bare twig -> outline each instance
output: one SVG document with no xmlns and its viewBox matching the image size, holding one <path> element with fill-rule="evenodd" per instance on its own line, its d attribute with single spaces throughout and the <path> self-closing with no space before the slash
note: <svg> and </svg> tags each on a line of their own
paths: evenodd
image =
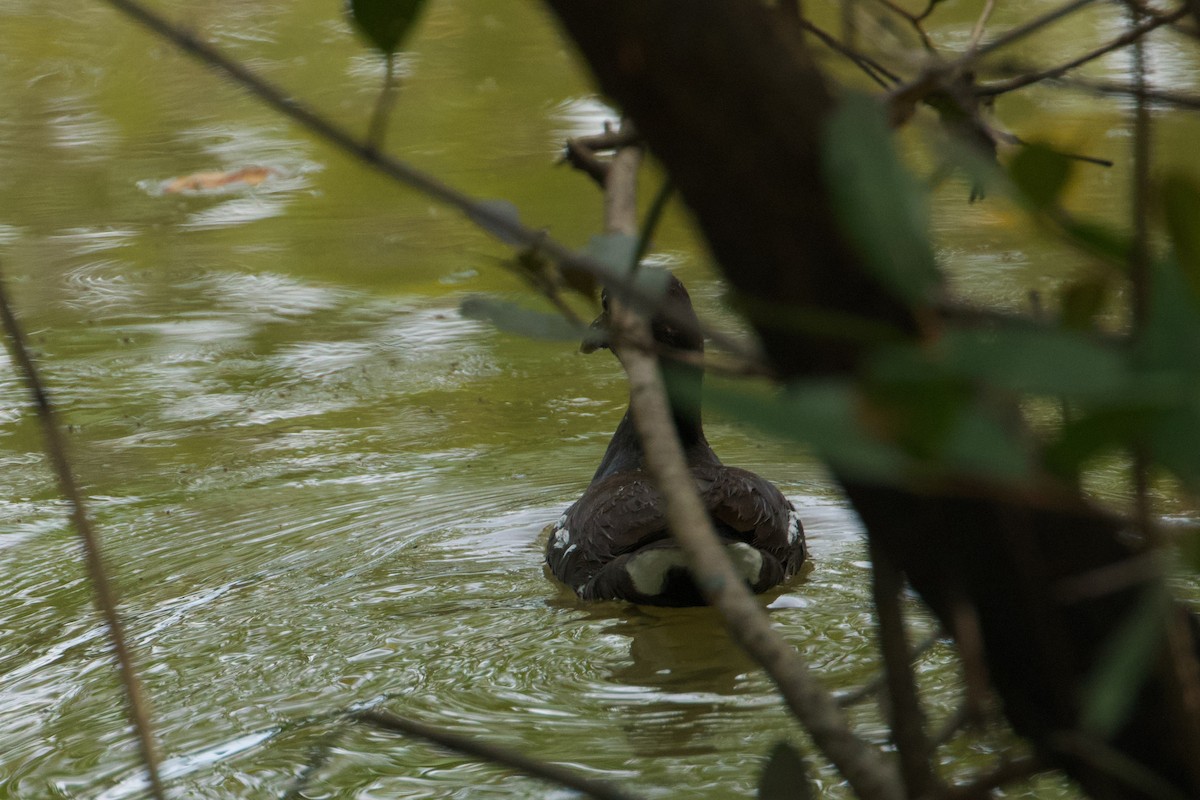
<svg viewBox="0 0 1200 800">
<path fill-rule="evenodd" d="M 630 406 L 645 455 L 645 465 L 665 501 L 667 519 L 672 536 L 686 556 L 691 574 L 708 603 L 716 608 L 733 639 L 762 666 L 823 753 L 835 765 L 863 800 L 902 800 L 902 790 L 893 769 L 871 747 L 856 737 L 828 691 L 819 684 L 798 652 L 782 638 L 734 568 L 713 529 L 707 511 L 699 499 L 677 435 L 657 359 L 649 353 L 650 325 L 614 296 L 610 300 L 610 320 L 617 352 L 630 380 Z M 605 230 L 633 235 L 636 231 L 636 173 L 640 153 L 632 148 L 618 152 L 610 166 L 605 194 L 622 194 L 623 198 L 606 198 Z"/>
<path fill-rule="evenodd" d="M 395 76 L 395 53 L 389 50 L 385 57 L 385 70 L 384 81 L 368 127 L 367 145 L 376 150 L 381 150 L 385 139 L 390 112 L 394 102 L 396 85 Z"/>
<path fill-rule="evenodd" d="M 917 34 L 926 52 L 933 54 L 936 50 L 921 22 L 932 12 L 935 2 L 930 2 L 925 11 L 919 15 L 911 14 L 891 0 L 876 0 L 883 6 L 908 22 Z"/>
<path fill-rule="evenodd" d="M 1123 752 L 1100 740 L 1075 731 L 1065 731 L 1052 735 L 1051 740 L 1054 747 L 1090 765 L 1100 773 L 1110 775 L 1129 788 L 1136 789 L 1138 796 L 1163 800 L 1195 800 L 1178 789 L 1169 781 Z"/>
<path fill-rule="evenodd" d="M 1064 5 L 1012 29 L 968 53 L 951 65 L 956 70 L 962 69 L 975 60 L 1026 37 L 1092 3 L 1094 0 L 1072 0 Z"/>
<path fill-rule="evenodd" d="M 773 628 L 757 602 L 730 563 L 699 500 L 676 435 L 656 360 L 631 347 L 621 356 L 630 380 L 633 415 L 646 455 L 646 465 L 664 497 L 671 532 L 687 556 L 690 570 L 707 601 L 718 610 L 732 638 L 766 670 L 789 706 L 823 752 L 864 800 L 900 800 L 902 795 L 897 777 L 876 751 L 856 737 L 827 690 L 815 678 L 800 655 Z"/>
<path fill-rule="evenodd" d="M 639 233 L 632 266 L 636 268 L 649 250 L 653 233 L 657 228 L 668 203 L 674 193 L 674 187 L 669 178 L 664 180 L 664 182 L 655 196 Z"/>
<path fill-rule="evenodd" d="M 1149 314 L 1150 272 L 1149 223 L 1151 153 L 1150 109 L 1145 95 L 1146 75 L 1145 45 L 1138 19 L 1135 15 L 1127 35 L 1136 34 L 1132 39 L 1135 95 L 1135 105 L 1132 113 L 1133 143 L 1132 165 L 1133 171 L 1131 210 L 1133 233 L 1129 255 L 1130 278 L 1132 289 L 1132 318 L 1135 335 L 1144 329 Z M 1138 489 L 1138 518 L 1144 525 L 1147 541 L 1153 539 L 1151 513 L 1148 506 L 1149 496 L 1146 458 L 1134 458 L 1141 462 L 1140 468 L 1136 467 Z"/>
<path fill-rule="evenodd" d="M 979 86 L 975 92 L 980 96 L 994 96 L 1016 90 L 1040 81 L 1057 78 L 1068 72 L 1107 54 L 1139 41 L 1149 32 L 1163 25 L 1179 19 L 1187 13 L 1187 8 L 1182 8 L 1163 17 L 1150 18 L 1132 27 L 1123 34 L 1106 44 L 1060 65 L 1006 80 Z M 1136 93 L 1136 89 L 1132 88 L 1129 93 Z"/>
<path fill-rule="evenodd" d="M 889 89 L 892 84 L 900 83 L 900 78 L 875 60 L 843 43 L 808 20 L 800 20 L 799 24 L 802 29 L 813 34 L 824 44 L 831 49 L 847 58 L 882 88 Z"/>
<path fill-rule="evenodd" d="M 1106 595 L 1127 590 L 1152 581 L 1161 581 L 1164 576 L 1163 562 L 1160 554 L 1151 551 L 1137 554 L 1125 559 L 1057 581 L 1053 587 L 1056 603 L 1066 605 L 1083 602 Z"/>
<path fill-rule="evenodd" d="M 954 603 L 953 610 L 953 637 L 958 646 L 959 653 L 962 664 L 965 687 L 964 709 L 967 723 L 971 724 L 982 720 L 990 685 L 983 642 L 983 637 L 976 611 L 959 595 Z"/>
<path fill-rule="evenodd" d="M 593 276 L 602 283 L 650 303 L 654 301 L 642 286 L 600 261 L 574 251 L 547 235 L 545 231 L 524 225 L 507 208 L 475 199 L 427 173 L 379 151 L 367 142 L 360 142 L 349 132 L 260 77 L 216 48 L 134 0 L 103 0 L 109 5 L 200 60 L 219 70 L 267 105 L 298 123 L 310 132 L 375 170 L 461 212 L 471 221 L 493 236 L 508 244 L 537 249 L 565 268 L 575 269 Z M 749 361 L 759 360 L 756 355 L 746 351 L 734 338 L 702 325 L 703 334 L 716 345 Z M 685 327 L 695 325 L 689 319 L 674 320 Z M 666 308 L 663 313 L 674 314 L 674 309 Z"/>
<path fill-rule="evenodd" d="M 917 693 L 899 599 L 903 584 L 903 577 L 876 543 L 872 542 L 870 550 L 873 569 L 872 587 L 876 609 L 878 630 L 890 698 L 889 711 L 893 741 L 898 751 L 902 778 L 909 798 L 921 798 L 928 795 L 937 784 L 929 760 L 933 752 L 924 730 L 925 718 Z"/>
<path fill-rule="evenodd" d="M 624 147 L 637 143 L 640 137 L 631 123 L 625 122 L 616 130 L 607 127 L 603 133 L 569 138 L 565 145 L 564 160 L 590 177 L 603 189 L 609 164 L 598 157 L 601 152 L 612 152 Z"/>
<path fill-rule="evenodd" d="M 72 522 L 83 544 L 86 564 L 96 604 L 104 619 L 117 659 L 121 681 L 125 691 L 129 717 L 135 731 L 151 795 L 158 800 L 163 800 L 165 795 L 159 772 L 159 759 L 148 708 L 118 610 L 115 593 L 108 578 L 99 539 L 92 526 L 90 516 L 71 467 L 57 414 L 48 397 L 29 351 L 22 328 L 14 315 L 4 282 L 0 278 L 0 314 L 14 360 L 23 374 L 37 411 L 47 454 L 58 480 L 60 490 L 70 506 Z"/>
<path fill-rule="evenodd" d="M 604 185 L 608 169 L 608 164 L 602 160 L 596 157 L 592 149 L 583 144 L 579 138 L 573 138 L 566 141 L 564 155 L 564 160 L 573 167 L 583 172 L 593 179 L 600 187 Z"/>
<path fill-rule="evenodd" d="M 312 749 L 309 757 L 300 773 L 283 796 L 282 800 L 304 800 L 303 794 L 307 791 L 310 783 L 319 770 L 329 762 L 332 751 L 345 728 L 343 720 L 339 719 L 338 724 L 322 736 Z"/>
<path fill-rule="evenodd" d="M 1095 0 L 1071 0 L 1064 5 L 1025 23 L 1009 30 L 992 40 L 969 49 L 955 60 L 933 65 L 927 68 L 916 78 L 891 90 L 890 97 L 894 107 L 901 98 L 904 106 L 911 108 L 920 98 L 954 85 L 978 60 L 995 51 L 1040 30 L 1044 27 L 1090 4 Z"/>
<path fill-rule="evenodd" d="M 503 765 L 533 777 L 577 791 L 598 800 L 634 800 L 634 796 L 609 783 L 586 777 L 556 764 L 532 758 L 522 753 L 445 730 L 381 710 L 371 709 L 351 713 L 351 718 L 384 730 L 418 737 L 483 761 Z"/>
<path fill-rule="evenodd" d="M 986 25 L 995 7 L 995 0 L 986 0 L 982 10 L 971 33 L 967 51 L 972 52 L 977 48 L 985 30 Z"/>
<path fill-rule="evenodd" d="M 1065 158 L 1108 168 L 1114 167 L 1114 163 L 1111 159 L 1107 159 L 1083 154 L 1066 152 L 1059 150 L 1054 150 L 1057 154 Z M 992 132 L 996 134 L 1000 140 L 1013 144 L 1025 146 L 1029 143 L 1022 138 L 1010 132 L 997 130 L 993 128 Z"/>
<path fill-rule="evenodd" d="M 993 796 L 992 791 L 1014 782 L 1028 779 L 1049 768 L 1035 756 L 1026 756 L 1003 762 L 989 773 L 979 776 L 969 783 L 949 786 L 940 795 L 940 800 L 986 800 Z"/>
<path fill-rule="evenodd" d="M 839 706 L 844 708 L 856 704 L 880 691 L 885 682 L 885 673 L 881 670 L 863 684 L 851 690 L 838 695 L 836 699 Z M 940 630 L 931 634 L 912 649 L 908 656 L 910 663 L 913 663 L 931 649 L 945 634 Z"/>
<path fill-rule="evenodd" d="M 1138 91 L 1136 87 L 1126 84 L 1085 78 L 1064 76 L 1050 79 L 1052 85 L 1075 89 L 1081 89 L 1102 95 L 1132 97 L 1136 95 Z M 1200 95 L 1190 94 L 1155 88 L 1146 88 L 1143 93 L 1146 98 L 1154 103 L 1191 109 L 1200 110 Z"/>
</svg>

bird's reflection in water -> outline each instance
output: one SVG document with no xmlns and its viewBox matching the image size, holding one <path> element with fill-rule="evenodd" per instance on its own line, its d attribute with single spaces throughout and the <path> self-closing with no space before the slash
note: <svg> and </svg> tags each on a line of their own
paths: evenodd
<svg viewBox="0 0 1200 800">
<path fill-rule="evenodd" d="M 628 661 L 615 665 L 608 676 L 616 688 L 621 686 L 628 699 L 614 703 L 612 713 L 620 718 L 631 745 L 640 756 L 717 753 L 725 736 L 742 726 L 731 724 L 731 716 L 762 709 L 762 687 L 746 678 L 758 668 L 729 637 L 717 613 L 709 608 L 667 609 L 636 607 L 606 628 L 605 632 L 630 638 Z"/>
</svg>

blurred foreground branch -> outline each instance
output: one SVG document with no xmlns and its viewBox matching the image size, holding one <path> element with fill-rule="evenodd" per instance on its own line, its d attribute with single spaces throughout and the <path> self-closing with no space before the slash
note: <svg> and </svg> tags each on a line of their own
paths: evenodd
<svg viewBox="0 0 1200 800">
<path fill-rule="evenodd" d="M 564 270 L 572 270 L 589 275 L 602 283 L 648 303 L 657 300 L 645 288 L 596 258 L 576 252 L 549 236 L 544 229 L 536 229 L 522 223 L 515 208 L 507 201 L 475 199 L 428 173 L 378 150 L 386 108 L 375 116 L 381 121 L 372 125 L 368 140 L 361 141 L 343 127 L 284 92 L 217 48 L 135 0 L 102 0 L 107 4 L 198 59 L 223 73 L 264 103 L 343 152 L 381 173 L 461 212 L 472 223 L 501 242 L 548 256 Z M 731 336 L 701 325 L 703 334 L 717 345 L 750 362 L 758 361 L 757 357 Z M 695 327 L 691 320 L 677 319 L 677 323 L 686 327 Z M 674 311 L 668 308 L 663 311 L 669 315 Z"/>
<path fill-rule="evenodd" d="M 151 794 L 157 800 L 162 800 L 165 796 L 159 773 L 159 759 L 148 709 L 117 607 L 116 597 L 105 567 L 99 538 L 94 531 L 85 502 L 74 477 L 57 414 L 46 392 L 28 347 L 22 328 L 14 314 L 4 281 L 0 277 L 0 315 L 14 361 L 22 374 L 32 397 L 42 429 L 43 440 L 47 455 L 58 480 L 60 491 L 69 504 L 72 522 L 82 542 L 95 602 L 104 619 L 117 659 L 121 682 L 125 691 L 129 717 L 135 731 Z"/>
<path fill-rule="evenodd" d="M 552 763 L 538 760 L 512 750 L 453 733 L 381 710 L 372 709 L 352 713 L 351 718 L 380 729 L 418 737 L 483 761 L 510 767 L 520 772 L 545 781 L 574 790 L 597 800 L 635 800 L 634 796 L 606 782 L 584 777 L 573 771 Z"/>
<path fill-rule="evenodd" d="M 838 768 L 862 800 L 903 800 L 902 787 L 895 772 L 878 751 L 858 738 L 830 693 L 817 680 L 800 654 L 773 628 L 764 610 L 733 567 L 698 495 L 677 434 L 657 358 L 653 354 L 649 323 L 611 295 L 610 310 L 614 346 L 629 378 L 631 413 L 645 453 L 645 464 L 666 505 L 666 514 L 671 534 L 687 558 L 689 568 L 706 601 L 718 611 L 730 635 L 772 678 L 785 701 L 827 758 Z M 607 167 L 605 186 L 606 231 L 636 236 L 636 177 L 641 151 L 636 148 L 621 149 Z"/>
</svg>

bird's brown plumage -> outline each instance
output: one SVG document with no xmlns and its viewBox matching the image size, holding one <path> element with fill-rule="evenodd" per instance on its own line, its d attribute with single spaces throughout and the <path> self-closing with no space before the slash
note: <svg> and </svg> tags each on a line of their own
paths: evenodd
<svg viewBox="0 0 1200 800">
<path fill-rule="evenodd" d="M 628 412 L 622 420 L 589 487 L 553 526 L 546 548 L 546 560 L 555 577 L 572 588 L 583 599 L 619 599 L 653 605 L 696 605 L 704 603 L 668 533 L 663 500 L 643 468 L 641 447 Z M 751 472 L 722 464 L 704 437 L 694 396 L 684 406 L 674 397 L 675 417 L 693 480 L 715 526 L 751 589 L 762 592 L 794 575 L 806 558 L 804 532 L 793 506 L 772 483 Z M 704 344 L 698 336 L 675 325 L 652 325 L 657 340 L 671 347 L 701 352 Z M 690 301 L 682 284 L 671 276 L 667 297 L 691 314 Z M 698 369 L 690 378 L 698 390 L 700 377 Z"/>
</svg>

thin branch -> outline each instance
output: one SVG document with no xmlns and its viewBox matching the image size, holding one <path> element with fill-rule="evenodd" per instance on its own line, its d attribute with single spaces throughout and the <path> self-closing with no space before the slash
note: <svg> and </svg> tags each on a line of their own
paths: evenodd
<svg viewBox="0 0 1200 800">
<path fill-rule="evenodd" d="M 1132 220 L 1132 237 L 1129 249 L 1129 261 L 1132 331 L 1135 338 L 1140 337 L 1149 319 L 1151 286 L 1149 228 L 1151 149 L 1151 122 L 1149 105 L 1145 95 L 1147 73 L 1144 40 L 1140 36 L 1133 40 L 1133 64 L 1135 96 L 1131 125 L 1133 131 L 1130 212 Z M 1134 487 L 1134 520 L 1145 546 L 1153 548 L 1159 538 L 1154 519 L 1150 491 L 1150 457 L 1143 442 L 1135 442 L 1132 448 L 1132 475 Z M 1130 9 L 1130 34 L 1139 29 L 1139 12 Z M 1190 727 L 1184 719 L 1183 728 Z"/>
<path fill-rule="evenodd" d="M 368 132 L 366 139 L 368 146 L 376 150 L 381 150 L 383 146 L 391 109 L 394 103 L 396 83 L 395 78 L 395 51 L 388 51 L 385 57 L 385 70 L 384 81 L 376 105 L 369 123 Z"/>
<path fill-rule="evenodd" d="M 310 755 L 304 766 L 287 791 L 283 796 L 282 800 L 304 800 L 304 794 L 315 776 L 330 760 L 332 752 L 345 728 L 343 721 L 339 720 L 337 725 L 322 736 L 310 751 Z"/>
<path fill-rule="evenodd" d="M 902 800 L 902 790 L 893 769 L 870 746 L 856 737 L 827 690 L 818 681 L 798 652 L 772 627 L 763 610 L 730 563 L 699 500 L 675 431 L 656 359 L 628 347 L 621 356 L 630 380 L 632 416 L 643 443 L 647 468 L 665 500 L 671 533 L 687 557 L 689 568 L 708 603 L 718 610 L 731 636 L 772 678 L 788 705 L 829 760 L 836 766 L 862 800 Z"/>
<path fill-rule="evenodd" d="M 583 172 L 593 179 L 599 187 L 603 187 L 608 172 L 608 163 L 596 157 L 592 149 L 584 145 L 579 138 L 571 138 L 566 141 L 563 160 L 575 168 Z"/>
<path fill-rule="evenodd" d="M 807 20 L 800 20 L 800 25 L 802 29 L 813 34 L 824 44 L 831 49 L 847 58 L 882 88 L 887 89 L 891 88 L 890 80 L 892 84 L 899 84 L 901 80 L 897 75 L 870 57 L 852 48 Z"/>
<path fill-rule="evenodd" d="M 976 50 L 981 40 L 988 21 L 995 8 L 995 0 L 986 0 L 984 7 L 971 33 L 968 48 L 968 52 L 972 52 Z"/>
<path fill-rule="evenodd" d="M 857 738 L 829 692 L 815 679 L 802 657 L 772 626 L 763 609 L 733 567 L 698 496 L 677 435 L 657 359 L 647 352 L 651 338 L 648 322 L 614 296 L 610 298 L 610 324 L 615 334 L 613 344 L 630 381 L 630 403 L 633 419 L 645 453 L 645 467 L 665 500 L 667 521 L 673 538 L 685 555 L 692 576 L 707 602 L 716 608 L 732 638 L 763 667 L 822 752 L 838 769 L 863 800 L 902 800 L 902 791 L 895 772 L 872 747 Z M 606 184 L 606 194 L 623 193 L 625 199 L 606 199 L 605 230 L 633 235 L 637 232 L 635 204 L 628 199 L 636 194 L 636 173 L 640 152 L 632 147 L 615 155 Z"/>
<path fill-rule="evenodd" d="M 967 51 L 953 61 L 931 66 L 916 78 L 891 90 L 889 102 L 895 107 L 899 104 L 911 110 L 918 100 L 955 82 L 956 78 L 968 70 L 982 57 L 1038 31 L 1044 27 L 1094 2 L 1094 0 L 1071 0 L 1064 5 L 1002 34 L 993 40 Z M 899 114 L 898 119 L 906 119 L 907 115 Z M 893 117 L 897 119 L 897 112 L 893 109 Z"/>
<path fill-rule="evenodd" d="M 844 708 L 854 705 L 879 692 L 885 683 L 885 673 L 881 670 L 860 686 L 836 696 L 836 701 L 839 706 Z M 915 647 L 908 656 L 910 663 L 913 663 L 931 649 L 945 634 L 940 630 L 930 635 Z"/>
<path fill-rule="evenodd" d="M 969 783 L 949 786 L 940 795 L 939 800 L 985 800 L 992 797 L 992 791 L 1018 781 L 1023 781 L 1049 769 L 1041 760 L 1034 756 L 1027 756 L 1006 761 L 988 773 L 977 777 Z"/>
<path fill-rule="evenodd" d="M 1051 79 L 1051 85 L 1074 89 L 1081 89 L 1102 95 L 1132 97 L 1139 93 L 1136 87 L 1115 82 L 1065 76 Z M 1200 95 L 1189 94 L 1148 87 L 1143 93 L 1145 97 L 1155 103 L 1191 109 L 1200 110 Z"/>
<path fill-rule="evenodd" d="M 1135 336 L 1144 330 L 1149 315 L 1150 275 L 1149 224 L 1151 151 L 1150 109 L 1145 94 L 1147 72 L 1144 42 L 1141 31 L 1143 27 L 1134 15 L 1129 33 L 1138 35 L 1132 39 L 1135 95 L 1135 105 L 1132 113 L 1133 143 L 1132 163 L 1133 173 L 1131 207 L 1133 234 L 1130 246 L 1129 265 L 1132 294 L 1132 325 Z M 1137 482 L 1141 490 L 1138 495 L 1140 507 L 1138 516 L 1146 525 L 1147 541 L 1152 537 L 1152 515 L 1147 505 L 1149 496 L 1146 458 L 1134 458 L 1141 463 Z"/>
<path fill-rule="evenodd" d="M 963 69 L 970 63 L 1014 42 L 1026 37 L 1092 3 L 1095 0 L 1072 0 L 1064 5 L 1012 29 L 999 36 L 995 39 L 982 45 L 978 49 L 966 54 L 952 65 L 955 71 Z"/>
<path fill-rule="evenodd" d="M 1170 781 L 1136 760 L 1105 742 L 1075 731 L 1065 731 L 1050 735 L 1050 742 L 1057 749 L 1072 756 L 1089 765 L 1099 773 L 1111 776 L 1128 788 L 1136 790 L 1139 796 L 1161 800 L 1195 800 L 1176 788 Z"/>
<path fill-rule="evenodd" d="M 95 602 L 104 619 L 118 662 L 120 679 L 125 690 L 128 714 L 135 731 L 151 795 L 158 800 L 165 798 L 159 771 L 159 759 L 148 708 L 118 610 L 115 593 L 108 578 L 99 539 L 92 526 L 90 516 L 71 467 L 61 426 L 33 361 L 21 326 L 15 316 L 2 278 L 0 278 L 0 319 L 6 332 L 14 360 L 23 374 L 37 411 L 47 454 L 58 480 L 60 490 L 70 506 L 72 522 L 83 544 L 86 565 L 93 590 Z"/>
<path fill-rule="evenodd" d="M 893 741 L 898 752 L 902 777 L 908 798 L 924 798 L 935 788 L 936 782 L 930 763 L 932 749 L 925 733 L 925 716 L 920 704 L 912 671 L 910 656 L 899 599 L 903 584 L 903 577 L 876 543 L 872 540 L 870 550 L 873 571 L 872 588 L 877 617 L 878 632 L 890 699 L 889 712 Z"/>
<path fill-rule="evenodd" d="M 965 692 L 963 707 L 967 725 L 983 720 L 990 683 L 982 632 L 976 610 L 959 594 L 953 601 L 952 616 L 952 635 L 957 645 L 963 669 Z"/>
<path fill-rule="evenodd" d="M 267 105 L 296 122 L 313 134 L 379 172 L 459 211 L 487 233 L 508 244 L 538 249 L 565 268 L 575 269 L 594 276 L 598 281 L 649 303 L 656 299 L 647 295 L 643 287 L 601 261 L 576 252 L 548 236 L 544 230 L 532 228 L 521 223 L 508 207 L 475 199 L 427 173 L 377 150 L 368 143 L 359 141 L 349 132 L 284 92 L 206 42 L 134 0 L 102 0 L 112 7 L 198 59 L 221 71 Z M 747 352 L 730 336 L 702 325 L 702 333 L 716 345 L 750 361 L 758 360 L 755 355 Z M 681 318 L 673 321 L 691 327 L 692 321 Z M 664 313 L 674 313 L 669 307 Z"/>
<path fill-rule="evenodd" d="M 570 138 L 565 142 L 564 160 L 572 166 L 588 175 L 603 189 L 609 164 L 598 157 L 601 152 L 611 152 L 638 142 L 640 137 L 631 123 L 625 122 L 616 130 L 606 129 L 603 133 Z"/>
<path fill-rule="evenodd" d="M 1103 158 L 1077 153 L 1066 152 L 1055 149 L 1054 152 L 1066 159 L 1075 160 L 1090 164 L 1107 168 L 1113 167 L 1115 162 L 1110 159 Z M 1010 132 L 997 130 L 993 128 L 992 130 L 998 138 L 1011 144 L 1026 146 L 1028 142 L 1022 138 Z"/>
<path fill-rule="evenodd" d="M 674 186 L 668 177 L 663 183 L 653 200 L 639 232 L 632 266 L 635 270 L 649 250 L 653 233 L 656 230 L 667 205 L 674 192 Z"/>
<path fill-rule="evenodd" d="M 535 759 L 515 751 L 409 719 L 381 710 L 371 709 L 351 713 L 350 718 L 384 730 L 418 737 L 482 761 L 503 765 L 533 777 L 577 791 L 598 800 L 634 800 L 634 796 L 607 782 L 586 777 L 556 764 Z"/>
<path fill-rule="evenodd" d="M 978 96 L 994 96 L 1016 90 L 1040 81 L 1057 78 L 1068 72 L 1107 54 L 1139 41 L 1150 31 L 1181 18 L 1188 13 L 1188 9 L 1182 8 L 1165 16 L 1151 18 L 1132 27 L 1122 35 L 1107 43 L 1063 64 L 1026 75 L 1018 76 L 1008 80 L 979 86 L 975 91 Z M 1137 89 L 1131 89 L 1132 94 Z"/>
<path fill-rule="evenodd" d="M 937 3 L 933 0 L 929 3 L 925 11 L 919 15 L 911 14 L 891 0 L 877 0 L 881 5 L 907 21 L 913 27 L 927 53 L 933 54 L 937 51 L 921 23 L 932 11 Z"/>
</svg>

